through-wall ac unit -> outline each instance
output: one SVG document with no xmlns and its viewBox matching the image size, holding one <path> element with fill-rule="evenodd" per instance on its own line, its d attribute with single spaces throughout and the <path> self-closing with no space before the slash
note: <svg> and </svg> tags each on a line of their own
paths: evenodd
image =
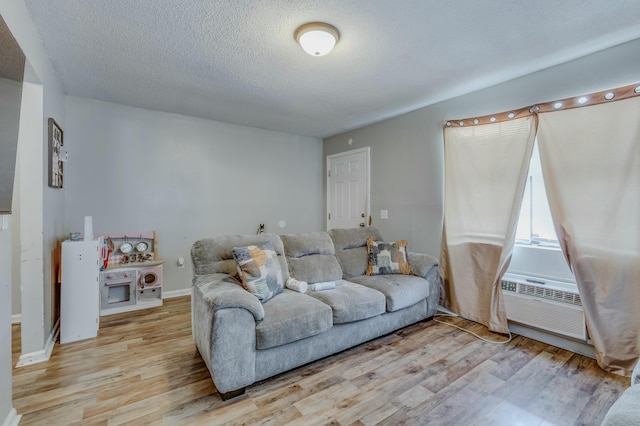
<svg viewBox="0 0 640 426">
<path fill-rule="evenodd" d="M 505 274 L 501 283 L 508 320 L 586 342 L 587 334 L 585 319 L 580 294 L 571 285 L 561 282 L 512 274 Z"/>
</svg>

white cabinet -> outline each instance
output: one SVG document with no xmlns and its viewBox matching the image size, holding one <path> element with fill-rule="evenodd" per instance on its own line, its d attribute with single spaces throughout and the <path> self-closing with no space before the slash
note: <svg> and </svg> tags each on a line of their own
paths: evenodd
<svg viewBox="0 0 640 426">
<path fill-rule="evenodd" d="M 104 243 L 98 239 L 89 241 L 73 241 L 67 240 L 62 243 L 62 267 L 60 326 L 60 340 L 62 344 L 90 338 L 97 336 L 100 309 L 99 288 L 100 249 Z"/>
</svg>

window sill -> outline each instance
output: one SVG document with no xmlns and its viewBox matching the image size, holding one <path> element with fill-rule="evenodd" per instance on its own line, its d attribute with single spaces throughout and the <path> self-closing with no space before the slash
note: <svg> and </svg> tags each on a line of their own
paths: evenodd
<svg viewBox="0 0 640 426">
<path fill-rule="evenodd" d="M 535 245 L 521 244 L 517 244 L 514 248 L 511 261 L 508 270 L 511 273 L 525 276 L 542 277 L 553 280 L 569 282 L 575 282 L 575 279 L 560 248 L 556 247 L 542 247 Z"/>
<path fill-rule="evenodd" d="M 535 244 L 531 244 L 515 242 L 515 246 L 517 247 L 526 248 L 530 248 L 544 250 L 557 251 L 561 251 L 561 249 L 559 246 L 541 245 Z"/>
</svg>

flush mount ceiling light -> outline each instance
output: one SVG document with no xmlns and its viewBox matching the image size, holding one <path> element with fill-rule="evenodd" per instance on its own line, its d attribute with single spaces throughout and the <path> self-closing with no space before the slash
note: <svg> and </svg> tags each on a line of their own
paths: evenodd
<svg viewBox="0 0 640 426">
<path fill-rule="evenodd" d="M 329 53 L 338 42 L 340 35 L 338 29 L 330 24 L 319 22 L 311 22 L 303 25 L 296 29 L 294 33 L 294 37 L 306 53 L 313 56 L 323 56 Z"/>
</svg>

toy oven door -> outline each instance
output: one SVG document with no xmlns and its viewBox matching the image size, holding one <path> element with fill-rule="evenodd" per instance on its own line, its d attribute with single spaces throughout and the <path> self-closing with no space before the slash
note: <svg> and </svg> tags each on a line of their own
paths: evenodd
<svg viewBox="0 0 640 426">
<path fill-rule="evenodd" d="M 101 303 L 101 309 L 115 308 L 118 307 L 136 304 L 135 295 L 135 277 L 118 277 L 120 278 L 113 279 L 105 278 L 102 286 Z"/>
</svg>

